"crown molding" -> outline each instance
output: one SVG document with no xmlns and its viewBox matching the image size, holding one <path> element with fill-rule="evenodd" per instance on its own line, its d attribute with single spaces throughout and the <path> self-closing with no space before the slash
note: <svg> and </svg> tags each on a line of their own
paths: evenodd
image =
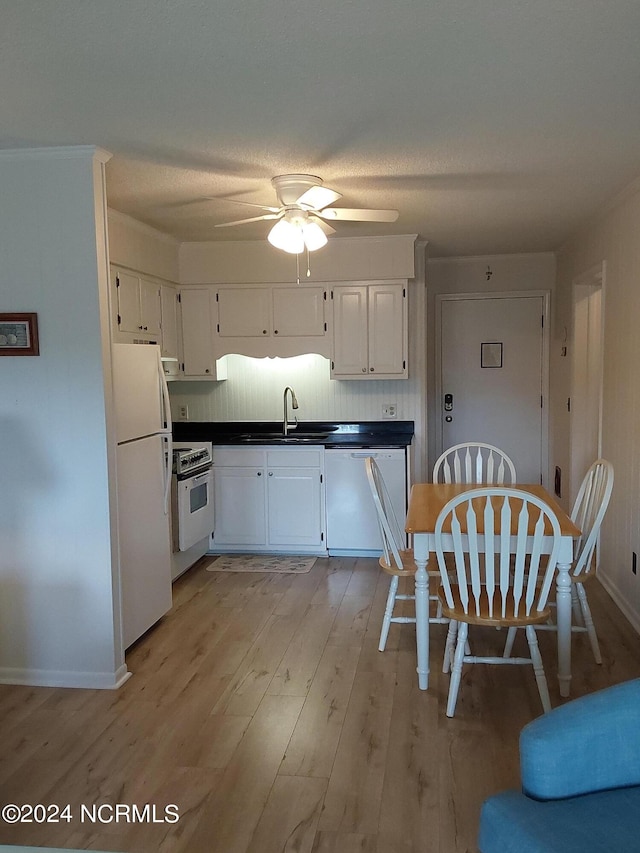
<svg viewBox="0 0 640 853">
<path fill-rule="evenodd" d="M 0 149 L 0 158 L 12 160 L 34 160 L 38 159 L 45 160 L 53 159 L 94 158 L 103 163 L 111 159 L 112 154 L 104 149 L 94 145 L 77 145 L 73 146 L 57 146 L 37 148 Z"/>
</svg>

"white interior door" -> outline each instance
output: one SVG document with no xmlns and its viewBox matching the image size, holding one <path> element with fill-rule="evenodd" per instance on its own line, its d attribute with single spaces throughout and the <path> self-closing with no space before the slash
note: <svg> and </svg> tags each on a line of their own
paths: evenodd
<svg viewBox="0 0 640 853">
<path fill-rule="evenodd" d="M 493 444 L 506 452 L 515 464 L 518 482 L 523 483 L 540 483 L 545 481 L 544 444 L 546 418 L 544 408 L 546 381 L 544 334 L 545 296 L 540 294 L 528 295 L 479 294 L 440 299 L 440 400 L 440 450 L 467 441 L 479 441 Z"/>
</svg>

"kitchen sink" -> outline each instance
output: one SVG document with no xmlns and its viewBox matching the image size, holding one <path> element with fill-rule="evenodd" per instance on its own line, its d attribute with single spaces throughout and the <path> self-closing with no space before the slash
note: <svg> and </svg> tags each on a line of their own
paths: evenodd
<svg viewBox="0 0 640 853">
<path fill-rule="evenodd" d="M 236 439 L 244 443 L 251 443 L 258 444 L 278 441 L 279 442 L 296 443 L 303 442 L 308 443 L 321 442 L 329 436 L 328 432 L 321 433 L 317 432 L 294 432 L 290 433 L 285 437 L 282 432 L 271 432 L 267 433 L 262 433 L 242 434 Z"/>
</svg>

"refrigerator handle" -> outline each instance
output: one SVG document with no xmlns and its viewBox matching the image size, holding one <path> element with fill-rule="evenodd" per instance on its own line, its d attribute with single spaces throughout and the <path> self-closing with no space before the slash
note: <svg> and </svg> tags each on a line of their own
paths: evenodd
<svg viewBox="0 0 640 853">
<path fill-rule="evenodd" d="M 164 424 L 163 434 L 166 442 L 165 456 L 164 485 L 164 514 L 168 515 L 173 462 L 172 429 L 172 421 L 168 386 L 162 364 L 160 351 L 158 349 L 158 359 L 157 366 L 160 386 L 162 409 Z"/>
<path fill-rule="evenodd" d="M 169 515 L 169 506 L 170 492 L 172 477 L 172 465 L 173 461 L 172 456 L 172 437 L 170 433 L 162 435 L 166 443 L 165 452 L 164 483 L 164 514 Z"/>
<path fill-rule="evenodd" d="M 164 424 L 164 429 L 170 432 L 172 431 L 172 420 L 169 394 L 168 390 L 168 386 L 162 365 L 159 350 L 158 352 L 158 372 L 162 403 L 162 409 Z"/>
</svg>

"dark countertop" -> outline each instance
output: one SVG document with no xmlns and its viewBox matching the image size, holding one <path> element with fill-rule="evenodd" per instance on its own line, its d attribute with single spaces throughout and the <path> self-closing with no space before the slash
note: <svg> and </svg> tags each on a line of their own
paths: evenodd
<svg viewBox="0 0 640 853">
<path fill-rule="evenodd" d="M 414 421 L 404 421 L 386 420 L 365 422 L 326 422 L 300 421 L 297 427 L 290 427 L 287 439 L 282 434 L 282 422 L 206 422 L 176 421 L 173 425 L 173 437 L 175 441 L 211 441 L 215 445 L 228 445 L 249 446 L 258 444 L 281 445 L 302 445 L 309 444 L 322 445 L 327 448 L 350 447 L 406 447 L 412 443 L 414 432 Z"/>
</svg>

